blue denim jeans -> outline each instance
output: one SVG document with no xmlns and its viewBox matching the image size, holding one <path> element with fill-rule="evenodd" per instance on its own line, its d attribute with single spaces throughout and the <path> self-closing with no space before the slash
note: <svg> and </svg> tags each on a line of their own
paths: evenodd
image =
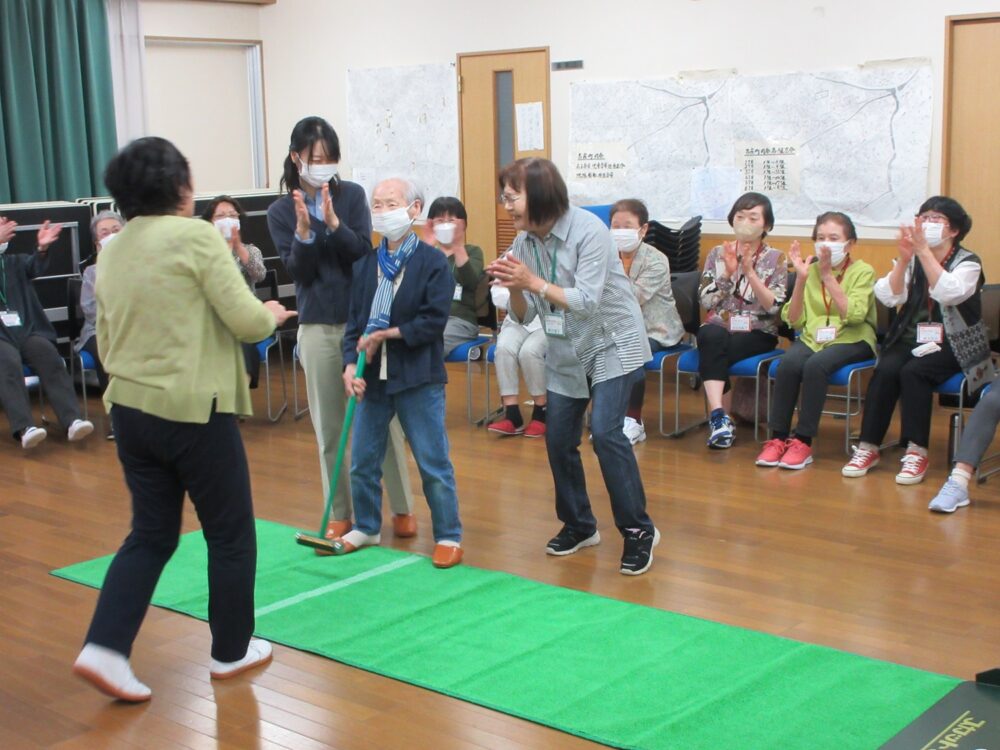
<svg viewBox="0 0 1000 750">
<path fill-rule="evenodd" d="M 557 517 L 567 528 L 580 533 L 592 534 L 597 528 L 587 491 L 584 470 L 579 449 L 587 405 L 592 402 L 592 423 L 593 445 L 610 499 L 615 522 L 620 531 L 630 528 L 639 528 L 653 533 L 653 523 L 646 512 L 646 499 L 638 466 L 631 444 L 622 431 L 626 411 L 633 386 L 644 378 L 644 370 L 640 368 L 632 372 L 592 386 L 590 399 L 568 397 L 548 390 L 546 446 L 555 487 Z"/>
<path fill-rule="evenodd" d="M 383 388 L 369 384 L 369 393 L 356 407 L 352 441 L 351 486 L 356 528 L 368 535 L 379 534 L 382 522 L 382 465 L 386 450 L 391 418 L 397 414 L 421 474 L 423 490 L 431 512 L 434 540 L 461 542 L 462 533 L 453 467 L 449 455 L 449 445 L 445 427 L 445 387 L 440 384 L 430 384 L 409 389 L 397 394 L 386 394 Z"/>
</svg>

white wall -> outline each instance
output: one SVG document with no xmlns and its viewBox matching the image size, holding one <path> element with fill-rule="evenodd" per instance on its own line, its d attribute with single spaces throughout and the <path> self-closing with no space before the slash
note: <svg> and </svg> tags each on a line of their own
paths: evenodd
<svg viewBox="0 0 1000 750">
<path fill-rule="evenodd" d="M 147 34 L 263 38 L 270 174 L 276 186 L 292 125 L 302 117 L 314 113 L 329 119 L 343 139 L 346 135 L 346 69 L 454 61 L 459 52 L 550 46 L 551 60 L 583 59 L 584 70 L 551 73 L 551 116 L 553 159 L 562 169 L 568 165 L 569 83 L 580 80 L 663 77 L 690 70 L 735 69 L 744 74 L 848 67 L 869 61 L 913 57 L 930 57 L 936 76 L 935 116 L 929 192 L 940 185 L 941 101 L 946 16 L 995 11 L 998 4 L 979 0 L 753 0 L 626 0 L 617 4 L 602 0 L 427 0 L 417 3 L 394 0 L 278 0 L 276 5 L 257 7 L 224 3 L 141 0 Z M 344 139 L 344 171 L 349 175 L 351 147 Z"/>
</svg>

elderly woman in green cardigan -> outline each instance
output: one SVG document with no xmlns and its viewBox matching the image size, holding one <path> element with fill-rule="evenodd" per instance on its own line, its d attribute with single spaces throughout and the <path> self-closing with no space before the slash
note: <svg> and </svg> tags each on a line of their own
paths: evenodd
<svg viewBox="0 0 1000 750">
<path fill-rule="evenodd" d="M 818 216 L 812 235 L 816 251 L 814 259 L 803 259 L 798 241 L 792 244 L 789 256 L 796 273 L 795 284 L 789 300 L 782 310 L 782 317 L 799 335 L 779 363 L 769 421 L 772 437 L 764 446 L 756 461 L 759 466 L 802 469 L 812 462 L 812 440 L 817 433 L 830 374 L 847 365 L 875 357 L 877 315 L 873 291 L 875 276 L 871 264 L 851 258 L 850 252 L 857 239 L 855 227 L 848 216 L 839 212 L 828 212 Z M 801 390 L 801 401 L 796 429 L 791 432 L 791 421 Z"/>
</svg>

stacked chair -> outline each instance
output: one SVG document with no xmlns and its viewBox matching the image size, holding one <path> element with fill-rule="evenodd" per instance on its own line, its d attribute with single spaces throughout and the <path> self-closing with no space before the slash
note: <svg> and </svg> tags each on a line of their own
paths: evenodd
<svg viewBox="0 0 1000 750">
<path fill-rule="evenodd" d="M 683 273 L 700 270 L 699 265 L 699 260 L 701 225 L 701 216 L 696 216 L 689 219 L 678 229 L 672 229 L 652 219 L 644 241 L 661 251 L 668 257 L 671 273 Z"/>
</svg>

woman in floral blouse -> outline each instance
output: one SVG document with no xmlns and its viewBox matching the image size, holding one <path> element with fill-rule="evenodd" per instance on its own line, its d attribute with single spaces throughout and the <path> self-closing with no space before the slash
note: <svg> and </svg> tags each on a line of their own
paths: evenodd
<svg viewBox="0 0 1000 750">
<path fill-rule="evenodd" d="M 766 244 L 765 237 L 775 224 L 770 200 L 760 193 L 748 192 L 736 200 L 727 218 L 736 238 L 712 249 L 707 258 L 700 285 L 700 303 L 706 311 L 705 322 L 698 331 L 699 369 L 710 411 L 708 444 L 709 448 L 724 449 L 731 447 L 735 437 L 735 427 L 724 406 L 730 387 L 727 371 L 734 362 L 770 351 L 776 347 L 780 309 L 786 294 L 787 272 L 782 253 Z"/>
</svg>

